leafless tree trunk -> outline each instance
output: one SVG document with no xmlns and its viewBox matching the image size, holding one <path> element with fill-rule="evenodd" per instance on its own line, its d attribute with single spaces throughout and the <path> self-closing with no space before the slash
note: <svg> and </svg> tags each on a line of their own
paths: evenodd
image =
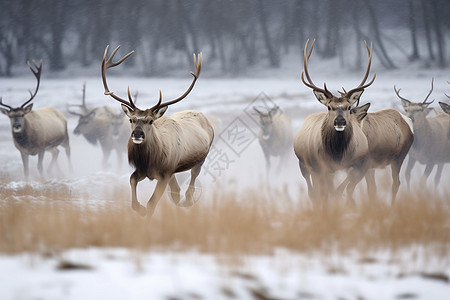
<svg viewBox="0 0 450 300">
<path fill-rule="evenodd" d="M 431 17 L 430 14 L 430 10 L 428 4 L 429 0 L 421 0 L 422 9 L 423 15 L 423 20 L 425 33 L 426 41 L 427 41 L 428 55 L 430 60 L 434 62 L 435 58 L 433 51 L 432 39 L 431 35 L 430 22 Z"/>
<path fill-rule="evenodd" d="M 278 53 L 279 52 L 274 49 L 271 38 L 269 33 L 268 22 L 268 18 L 264 5 L 263 0 L 258 0 L 259 21 L 260 23 L 263 36 L 264 42 L 265 43 L 269 61 L 271 67 L 276 68 L 280 67 L 280 58 Z"/>
<path fill-rule="evenodd" d="M 432 22 L 433 28 L 435 33 L 438 50 L 438 63 L 439 67 L 444 68 L 446 67 L 445 46 L 445 38 L 442 31 L 441 22 L 441 15 L 442 13 L 439 8 L 438 1 L 436 0 L 431 0 L 430 4 L 431 4 L 432 11 L 433 15 Z"/>
<path fill-rule="evenodd" d="M 414 61 L 420 58 L 417 40 L 416 15 L 414 5 L 415 0 L 409 0 L 408 7 L 408 13 L 409 11 L 408 17 L 408 21 L 410 30 L 412 46 L 413 50 L 411 55 L 409 56 L 410 61 Z"/>
</svg>

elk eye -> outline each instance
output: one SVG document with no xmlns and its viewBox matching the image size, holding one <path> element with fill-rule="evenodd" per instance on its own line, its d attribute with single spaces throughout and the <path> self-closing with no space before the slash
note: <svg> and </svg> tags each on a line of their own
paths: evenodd
<svg viewBox="0 0 450 300">
<path fill-rule="evenodd" d="M 150 120 L 149 123 L 151 126 L 153 124 L 153 120 Z"/>
<path fill-rule="evenodd" d="M 328 109 L 329 112 L 331 109 L 331 107 L 330 106 L 327 107 Z"/>
<path fill-rule="evenodd" d="M 132 123 L 133 123 L 132 119 L 129 119 L 129 122 Z"/>
<path fill-rule="evenodd" d="M 350 105 L 347 109 L 347 110 L 351 110 L 351 106 Z"/>
</svg>

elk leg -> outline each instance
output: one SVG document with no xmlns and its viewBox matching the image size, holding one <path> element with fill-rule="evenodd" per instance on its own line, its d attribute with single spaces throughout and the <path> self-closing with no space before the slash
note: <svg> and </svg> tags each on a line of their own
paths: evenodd
<svg viewBox="0 0 450 300">
<path fill-rule="evenodd" d="M 426 184 L 428 178 L 432 171 L 434 167 L 434 165 L 430 163 L 431 164 L 427 164 L 422 178 L 425 184 Z"/>
<path fill-rule="evenodd" d="M 37 166 L 41 177 L 43 177 L 43 160 L 45 152 L 46 151 L 42 151 L 38 153 L 38 166 Z"/>
<path fill-rule="evenodd" d="M 158 202 L 163 194 L 169 181 L 169 179 L 165 177 L 164 177 L 160 179 L 159 179 L 157 183 L 154 191 L 152 195 L 147 204 L 147 216 L 148 218 L 152 217 L 153 214 L 156 206 Z"/>
<path fill-rule="evenodd" d="M 185 194 L 186 200 L 185 206 L 190 206 L 194 204 L 192 201 L 192 198 L 194 194 L 195 190 L 195 181 L 199 174 L 200 174 L 201 168 L 203 164 L 204 160 L 203 161 L 196 165 L 191 169 L 191 177 L 190 181 L 189 186 Z"/>
<path fill-rule="evenodd" d="M 266 171 L 269 172 L 271 167 L 270 154 L 266 151 L 264 151 L 264 153 L 266 164 Z"/>
<path fill-rule="evenodd" d="M 180 201 L 180 188 L 175 175 L 172 175 L 170 181 L 169 180 L 169 185 L 171 193 L 170 194 L 171 198 L 174 203 L 174 204 L 179 205 Z"/>
<path fill-rule="evenodd" d="M 302 175 L 306 181 L 307 182 L 308 194 L 311 200 L 314 200 L 315 196 L 313 188 L 311 181 L 311 176 L 307 169 L 304 165 L 303 163 L 299 162 L 299 165 Z"/>
<path fill-rule="evenodd" d="M 71 153 L 70 146 L 68 138 L 67 138 L 65 142 L 62 144 L 61 144 L 62 146 L 65 150 L 66 156 L 68 160 L 69 167 L 71 172 L 73 171 L 73 168 L 71 160 Z"/>
<path fill-rule="evenodd" d="M 356 186 L 362 179 L 365 175 L 366 172 L 363 171 L 359 168 L 353 168 L 349 173 L 349 183 L 347 186 L 347 206 L 354 206 L 355 202 L 353 198 L 353 193 L 356 187 Z"/>
<path fill-rule="evenodd" d="M 369 170 L 368 170 L 365 176 L 366 183 L 367 185 L 367 189 L 370 201 L 372 202 L 376 200 L 377 199 L 376 192 L 375 172 L 375 170 L 371 169 Z M 394 173 L 391 174 L 394 176 Z"/>
<path fill-rule="evenodd" d="M 106 147 L 105 147 L 101 150 L 103 150 L 102 169 L 105 170 L 107 169 L 107 163 L 109 159 L 111 153 L 111 149 L 110 149 Z"/>
<path fill-rule="evenodd" d="M 145 207 L 140 204 L 137 199 L 137 184 L 145 178 L 146 177 L 140 174 L 139 174 L 137 170 L 131 174 L 130 178 L 130 182 L 132 194 L 132 209 L 139 213 L 140 215 L 145 216 L 147 212 L 146 211 Z"/>
<path fill-rule="evenodd" d="M 407 184 L 408 191 L 410 191 L 410 186 L 411 172 L 414 165 L 416 161 L 410 154 L 407 167 L 405 173 L 405 177 Z"/>
<path fill-rule="evenodd" d="M 435 183 L 435 187 L 436 189 L 440 181 L 444 165 L 445 164 L 438 164 L 438 168 L 436 172 L 434 183 Z"/>
<path fill-rule="evenodd" d="M 57 159 L 59 155 L 59 150 L 56 148 L 54 148 L 48 151 L 51 152 L 52 156 L 52 159 L 48 168 L 48 172 L 51 173 L 55 164 L 57 165 Z M 60 171 L 58 167 L 58 172 Z"/>
<path fill-rule="evenodd" d="M 26 154 L 22 152 L 21 151 L 21 156 L 23 164 L 24 170 L 25 179 L 28 181 L 29 179 L 29 156 Z"/>
<path fill-rule="evenodd" d="M 396 163 L 392 163 L 394 164 L 391 164 L 392 176 L 393 181 L 392 188 L 392 194 L 391 205 L 393 205 L 395 201 L 399 188 L 400 184 L 400 180 L 399 175 L 400 174 L 401 164 Z"/>
</svg>

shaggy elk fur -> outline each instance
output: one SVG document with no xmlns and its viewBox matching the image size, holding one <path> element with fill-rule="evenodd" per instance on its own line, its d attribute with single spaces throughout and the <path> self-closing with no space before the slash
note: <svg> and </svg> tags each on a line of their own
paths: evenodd
<svg viewBox="0 0 450 300">
<path fill-rule="evenodd" d="M 258 138 L 265 157 L 267 171 L 270 171 L 271 161 L 271 156 L 280 157 L 279 169 L 281 169 L 282 164 L 286 159 L 286 157 L 292 150 L 293 137 L 291 121 L 289 117 L 280 110 L 278 106 L 275 106 L 267 112 L 262 112 L 256 107 L 253 109 L 258 113 L 260 121 L 260 126 Z"/>
<path fill-rule="evenodd" d="M 38 169 L 41 176 L 43 176 L 43 160 L 45 151 L 52 152 L 52 160 L 50 164 L 50 170 L 56 162 L 59 153 L 58 146 L 64 147 L 70 165 L 70 151 L 69 138 L 67 128 L 67 121 L 63 114 L 52 107 L 48 107 L 36 110 L 32 110 L 33 104 L 29 104 L 35 97 L 39 89 L 42 66 L 42 60 L 39 66 L 33 61 L 34 69 L 28 61 L 29 68 L 37 79 L 37 85 L 33 94 L 30 90 L 30 98 L 19 107 L 14 108 L 3 103 L 0 97 L 0 105 L 4 107 L 0 109 L 3 114 L 7 115 L 10 119 L 12 135 L 16 148 L 20 151 L 23 164 L 25 178 L 29 180 L 29 155 L 38 155 Z"/>
<path fill-rule="evenodd" d="M 318 87 L 312 82 L 308 70 L 308 61 L 313 49 L 314 41 L 308 54 L 308 40 L 304 50 L 304 70 L 301 77 L 303 83 L 312 90 L 319 102 L 327 107 L 328 113 L 316 113 L 308 116 L 294 137 L 294 151 L 299 160 L 300 170 L 307 183 L 310 199 L 326 200 L 329 193 L 334 191 L 333 184 L 333 174 L 339 170 L 348 170 L 347 203 L 353 203 L 353 192 L 356 185 L 364 176 L 368 167 L 369 147 L 367 139 L 357 119 L 351 116 L 352 112 L 352 107 L 359 99 L 365 88 L 371 85 L 375 79 L 375 75 L 369 83 L 365 84 L 369 74 L 372 55 L 372 50 L 369 51 L 369 61 L 365 76 L 359 86 L 349 91 L 341 93 L 341 97 L 335 97 L 327 88 L 325 83 L 323 89 Z M 362 119 L 365 113 L 361 112 Z M 307 83 L 303 77 L 306 76 Z"/>
<path fill-rule="evenodd" d="M 75 135 L 82 135 L 90 144 L 95 145 L 99 144 L 101 148 L 103 155 L 102 163 L 103 169 L 106 169 L 108 160 L 112 151 L 116 152 L 118 160 L 118 164 L 120 167 L 122 161 L 122 157 L 126 152 L 126 142 L 128 141 L 130 134 L 130 130 L 127 119 L 123 113 L 119 113 L 113 108 L 107 105 L 88 109 L 85 102 L 85 84 L 83 90 L 82 104 L 77 106 L 81 107 L 81 112 L 75 111 L 68 109 L 68 112 L 79 117 L 77 125 L 73 131 Z"/>
<path fill-rule="evenodd" d="M 179 102 L 190 93 L 201 71 L 202 57 L 200 52 L 198 59 L 194 56 L 195 73 L 191 72 L 194 78 L 190 86 L 185 93 L 176 99 L 162 103 L 162 95 L 160 91 L 158 103 L 149 109 L 142 110 L 136 107 L 128 88 L 128 101 L 117 96 L 109 90 L 106 80 L 106 70 L 121 63 L 135 51 L 130 52 L 117 62 L 111 62 L 120 45 L 112 53 L 106 61 L 108 47 L 106 47 L 102 63 L 102 76 L 105 93 L 120 102 L 123 110 L 130 120 L 132 132 L 128 142 L 128 154 L 129 162 L 136 168 L 130 177 L 130 182 L 132 194 L 132 208 L 142 215 L 152 216 L 153 212 L 167 185 L 169 185 L 173 202 L 178 205 L 180 204 L 180 189 L 174 173 L 191 170 L 191 179 L 186 194 L 185 205 L 192 205 L 195 188 L 195 182 L 208 153 L 214 137 L 214 131 L 208 120 L 201 112 L 190 110 L 178 112 L 169 117 L 163 116 L 169 105 Z M 153 194 L 149 200 L 146 208 L 138 203 L 136 190 L 138 182 L 146 178 L 156 179 L 157 183 Z"/>
<path fill-rule="evenodd" d="M 406 114 L 413 121 L 414 135 L 414 142 L 409 152 L 409 158 L 407 167 L 405 173 L 408 189 L 410 188 L 411 171 L 417 161 L 426 166 L 423 177 L 426 182 L 435 165 L 438 165 L 434 181 L 436 187 L 439 184 L 444 164 L 450 161 L 450 141 L 447 135 L 450 116 L 444 113 L 439 113 L 434 116 L 428 117 L 428 114 L 435 109 L 427 107 L 435 100 L 428 102 L 427 101 L 433 90 L 433 79 L 431 85 L 431 89 L 423 102 L 413 102 L 399 95 L 401 91 L 394 86 L 394 90 L 401 101 Z"/>
<path fill-rule="evenodd" d="M 391 166 L 392 184 L 391 203 L 394 203 L 400 184 L 400 171 L 404 160 L 414 140 L 413 127 L 411 120 L 394 109 L 386 109 L 373 113 L 367 113 L 370 103 L 365 105 L 356 107 L 351 110 L 352 115 L 357 119 L 368 141 L 369 151 L 369 157 L 368 170 L 365 176 L 368 192 L 370 199 L 376 199 L 375 168 L 384 168 L 389 165 Z M 340 190 L 344 187 L 341 185 Z"/>
</svg>

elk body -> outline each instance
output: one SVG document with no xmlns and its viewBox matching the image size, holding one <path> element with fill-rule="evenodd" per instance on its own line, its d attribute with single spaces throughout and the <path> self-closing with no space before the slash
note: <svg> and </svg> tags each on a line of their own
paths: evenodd
<svg viewBox="0 0 450 300">
<path fill-rule="evenodd" d="M 254 107 L 254 110 L 258 113 L 260 121 L 260 127 L 258 137 L 259 142 L 264 154 L 266 162 L 266 168 L 269 172 L 271 164 L 271 156 L 280 157 L 280 161 L 279 166 L 281 167 L 287 156 L 292 150 L 293 137 L 291 121 L 287 115 L 280 111 L 279 106 L 275 106 L 267 112 L 261 112 L 258 108 Z"/>
<path fill-rule="evenodd" d="M 126 152 L 126 143 L 130 135 L 130 131 L 127 119 L 123 113 L 119 113 L 113 108 L 107 105 L 88 109 L 85 103 L 85 85 L 83 88 L 83 95 L 81 107 L 81 112 L 77 112 L 69 109 L 68 112 L 79 117 L 77 125 L 74 130 L 74 135 L 82 135 L 90 144 L 95 145 L 99 144 L 103 154 L 102 163 L 103 169 L 106 169 L 109 158 L 112 152 L 115 151 L 118 159 L 118 165 L 120 165 L 122 161 L 122 157 Z"/>
<path fill-rule="evenodd" d="M 411 120 L 404 116 L 394 109 L 386 109 L 373 113 L 367 113 L 370 103 L 359 107 L 352 108 L 352 115 L 358 120 L 363 131 L 367 138 L 369 150 L 368 170 L 365 176 L 368 192 L 370 199 L 376 199 L 375 169 L 380 168 L 384 168 L 390 165 L 391 169 L 392 181 L 391 204 L 395 201 L 400 185 L 400 171 L 405 158 L 409 151 L 414 140 L 413 126 Z"/>
<path fill-rule="evenodd" d="M 365 84 L 369 73 L 372 55 L 372 49 L 369 53 L 369 62 L 364 78 L 358 87 L 347 92 L 341 93 L 341 97 L 335 97 L 327 88 L 325 84 L 323 89 L 316 86 L 312 81 L 308 72 L 308 61 L 314 45 L 314 41 L 308 54 L 308 41 L 304 50 L 304 70 L 301 77 L 304 84 L 312 89 L 319 102 L 327 107 L 328 113 L 316 113 L 308 116 L 296 134 L 294 140 L 294 151 L 299 160 L 300 170 L 307 183 L 310 197 L 314 199 L 325 200 L 333 189 L 333 174 L 339 170 L 348 170 L 347 202 L 352 204 L 354 187 L 365 175 L 368 167 L 369 149 L 368 141 L 357 119 L 351 116 L 352 112 L 352 107 L 359 99 L 365 88 L 371 85 L 375 79 L 375 75 L 369 83 Z M 308 82 L 304 80 L 305 75 Z"/>
<path fill-rule="evenodd" d="M 401 96 L 400 95 L 400 88 L 398 91 L 394 85 L 395 92 L 400 99 L 407 116 L 412 119 L 414 131 L 414 141 L 409 153 L 409 159 L 405 173 L 406 181 L 410 189 L 411 172 L 416 162 L 426 165 L 423 176 L 426 181 L 436 164 L 438 166 L 434 180 L 435 186 L 439 184 L 444 164 L 450 161 L 450 140 L 448 137 L 448 128 L 450 119 L 450 115 L 443 113 L 439 113 L 434 116 L 427 117 L 433 109 L 428 107 L 434 100 L 430 102 L 427 101 L 433 90 L 433 82 L 432 80 L 431 89 L 423 102 L 413 102 Z"/>
<path fill-rule="evenodd" d="M 130 177 L 130 182 L 132 194 L 132 208 L 142 215 L 151 216 L 167 185 L 169 185 L 173 202 L 178 205 L 180 204 L 180 189 L 174 173 L 191 170 L 191 178 L 189 186 L 186 192 L 186 205 L 192 205 L 192 200 L 195 189 L 195 182 L 208 153 L 214 137 L 214 131 L 208 120 L 201 112 L 190 110 L 178 112 L 170 116 L 163 116 L 169 105 L 179 102 L 190 93 L 201 71 L 201 52 L 198 58 L 198 64 L 195 54 L 194 59 L 196 72 L 192 74 L 194 78 L 189 88 L 183 95 L 176 99 L 162 103 L 161 91 L 157 104 L 148 109 L 142 110 L 136 107 L 128 90 L 128 101 L 117 96 L 109 90 L 106 80 L 106 70 L 120 64 L 134 52 L 129 53 L 117 62 L 111 62 L 119 47 L 114 50 L 108 60 L 105 59 L 109 48 L 107 46 L 102 63 L 102 77 L 106 95 L 110 96 L 120 102 L 123 110 L 130 120 L 132 132 L 128 142 L 128 157 L 130 164 L 134 166 L 135 170 Z M 137 197 L 137 183 L 146 178 L 156 179 L 157 183 L 153 194 L 149 200 L 146 208 L 139 203 Z"/>
<path fill-rule="evenodd" d="M 29 104 L 34 98 L 38 92 L 42 67 L 42 60 L 38 67 L 33 61 L 35 69 L 28 63 L 29 68 L 37 79 L 37 85 L 33 94 L 30 91 L 31 97 L 19 107 L 14 108 L 3 103 L 0 97 L 0 105 L 4 107 L 0 109 L 3 114 L 7 115 L 10 119 L 12 135 L 16 148 L 20 151 L 23 164 L 25 178 L 29 180 L 29 156 L 38 155 L 38 169 L 41 176 L 43 176 L 43 160 L 45 151 L 52 152 L 52 160 L 49 167 L 52 168 L 56 162 L 59 153 L 58 146 L 64 147 L 70 165 L 70 146 L 66 119 L 62 113 L 51 107 L 44 108 L 36 110 L 32 110 L 33 104 Z"/>
</svg>

